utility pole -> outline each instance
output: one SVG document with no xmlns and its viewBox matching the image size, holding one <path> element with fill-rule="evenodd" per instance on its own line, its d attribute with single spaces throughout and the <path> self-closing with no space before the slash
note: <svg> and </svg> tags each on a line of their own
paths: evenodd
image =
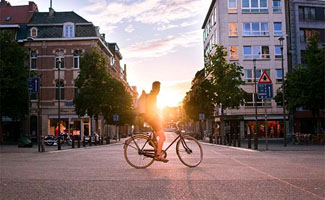
<svg viewBox="0 0 325 200">
<path fill-rule="evenodd" d="M 256 60 L 254 57 L 253 61 L 254 65 L 254 79 L 255 91 L 254 95 L 255 111 L 255 122 L 256 122 L 254 138 L 254 149 L 257 150 L 258 148 L 258 126 L 257 109 L 257 90 L 256 73 Z"/>
<path fill-rule="evenodd" d="M 282 98 L 283 114 L 283 130 L 284 144 L 285 148 L 287 146 L 286 135 L 286 119 L 285 102 L 285 93 L 284 76 L 285 76 L 284 71 L 284 66 L 283 49 L 283 44 L 284 38 L 282 36 L 279 38 L 281 49 L 281 59 L 282 75 Z"/>
</svg>

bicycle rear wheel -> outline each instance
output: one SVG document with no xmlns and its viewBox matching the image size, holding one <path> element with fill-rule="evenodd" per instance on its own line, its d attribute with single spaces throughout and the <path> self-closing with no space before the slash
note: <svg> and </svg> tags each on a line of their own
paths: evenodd
<svg viewBox="0 0 325 200">
<path fill-rule="evenodd" d="M 127 141 L 126 142 L 124 148 L 124 157 L 128 164 L 135 168 L 145 168 L 149 166 L 154 162 L 154 158 L 156 155 L 156 149 L 155 145 L 152 141 L 148 136 L 141 135 L 137 135 L 137 136 L 131 138 Z"/>
<path fill-rule="evenodd" d="M 203 158 L 203 151 L 201 146 L 199 142 L 194 138 L 190 136 L 185 135 L 184 137 L 183 135 L 183 141 L 181 138 L 177 143 L 176 148 L 176 152 L 181 162 L 185 165 L 189 167 L 194 167 L 198 166 L 201 162 Z"/>
</svg>

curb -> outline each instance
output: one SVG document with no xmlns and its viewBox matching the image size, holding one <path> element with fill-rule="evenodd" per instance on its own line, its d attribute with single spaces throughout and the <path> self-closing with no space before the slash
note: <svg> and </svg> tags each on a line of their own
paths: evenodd
<svg viewBox="0 0 325 200">
<path fill-rule="evenodd" d="M 254 152 L 258 153 L 256 152 L 262 152 L 258 150 L 248 149 L 246 149 L 241 147 L 225 146 L 226 145 L 213 144 L 200 141 L 201 144 L 203 144 L 211 146 L 216 146 L 220 147 L 233 149 L 243 151 Z"/>
</svg>

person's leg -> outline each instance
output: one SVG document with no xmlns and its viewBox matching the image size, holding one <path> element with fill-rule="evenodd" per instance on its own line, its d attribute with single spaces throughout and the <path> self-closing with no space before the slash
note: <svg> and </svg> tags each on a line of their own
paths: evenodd
<svg viewBox="0 0 325 200">
<path fill-rule="evenodd" d="M 160 129 L 160 130 L 156 132 L 156 136 L 157 136 L 159 137 L 157 151 L 157 155 L 160 157 L 164 156 L 161 154 L 163 145 L 165 140 L 165 136 L 164 133 L 162 129 Z"/>
</svg>

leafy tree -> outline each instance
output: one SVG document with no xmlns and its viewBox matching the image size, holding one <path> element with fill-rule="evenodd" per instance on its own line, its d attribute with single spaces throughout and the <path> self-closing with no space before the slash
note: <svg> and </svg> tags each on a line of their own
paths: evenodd
<svg viewBox="0 0 325 200">
<path fill-rule="evenodd" d="M 213 92 L 211 89 L 213 88 L 209 80 L 206 79 L 201 82 L 192 86 L 190 92 L 189 91 L 183 101 L 183 107 L 187 116 L 192 120 L 194 121 L 198 121 L 199 119 L 199 114 L 205 114 L 205 118 L 210 118 L 213 113 L 214 107 L 214 105 L 212 101 L 213 97 Z M 203 130 L 200 124 L 200 128 L 201 138 L 203 135 Z"/>
<path fill-rule="evenodd" d="M 23 47 L 18 44 L 13 38 L 14 38 L 10 32 L 4 31 L 0 31 L 0 93 L 0 144 L 4 143 L 3 142 L 2 127 L 2 116 L 7 116 L 12 118 L 15 120 L 23 119 L 28 113 L 28 93 L 27 86 L 28 72 L 28 68 L 24 65 L 28 55 Z"/>
<path fill-rule="evenodd" d="M 76 80 L 76 85 L 79 89 L 79 93 L 74 99 L 75 108 L 76 112 L 79 116 L 83 116 L 87 114 L 91 117 L 95 117 L 96 123 L 96 131 L 98 131 L 98 117 L 102 112 L 102 108 L 104 105 L 106 95 L 104 91 L 109 83 L 110 79 L 107 68 L 108 62 L 106 58 L 96 49 L 92 49 L 83 55 L 80 60 L 80 71 L 79 75 Z"/>
<path fill-rule="evenodd" d="M 106 121 L 110 124 L 122 125 L 127 124 L 133 124 L 133 123 L 135 119 L 135 113 L 133 107 L 132 97 L 131 96 L 127 91 L 124 85 L 119 81 L 113 78 L 110 79 L 110 83 L 111 84 L 107 85 L 105 102 L 103 108 L 103 115 Z M 119 121 L 114 123 L 113 119 L 113 115 L 115 115 L 115 114 L 119 115 Z"/>
<path fill-rule="evenodd" d="M 235 63 L 228 63 L 226 59 L 227 53 L 226 48 L 222 46 L 214 45 L 215 53 L 206 55 L 205 60 L 205 68 L 214 91 L 214 95 L 212 100 L 215 105 L 219 105 L 222 104 L 222 116 L 225 109 L 230 108 L 237 108 L 241 105 L 243 105 L 249 94 L 243 90 L 240 86 L 244 84 L 244 82 L 241 78 L 243 75 L 242 71 L 243 67 L 240 66 Z M 223 132 L 224 122 L 221 120 L 221 135 Z"/>
<path fill-rule="evenodd" d="M 324 99 L 325 93 L 325 48 L 319 48 L 319 35 L 317 32 L 313 32 L 312 36 L 309 39 L 309 43 L 306 49 L 304 63 L 296 68 L 294 68 L 292 72 L 287 73 L 286 78 L 284 83 L 285 91 L 285 95 L 286 107 L 291 113 L 295 112 L 297 108 L 303 108 L 312 112 L 314 116 L 319 116 L 320 111 L 325 109 L 325 97 Z M 282 103 L 282 93 L 279 93 L 275 98 L 276 101 Z M 320 118 L 317 123 L 318 125 L 318 132 L 320 125 Z"/>
</svg>

